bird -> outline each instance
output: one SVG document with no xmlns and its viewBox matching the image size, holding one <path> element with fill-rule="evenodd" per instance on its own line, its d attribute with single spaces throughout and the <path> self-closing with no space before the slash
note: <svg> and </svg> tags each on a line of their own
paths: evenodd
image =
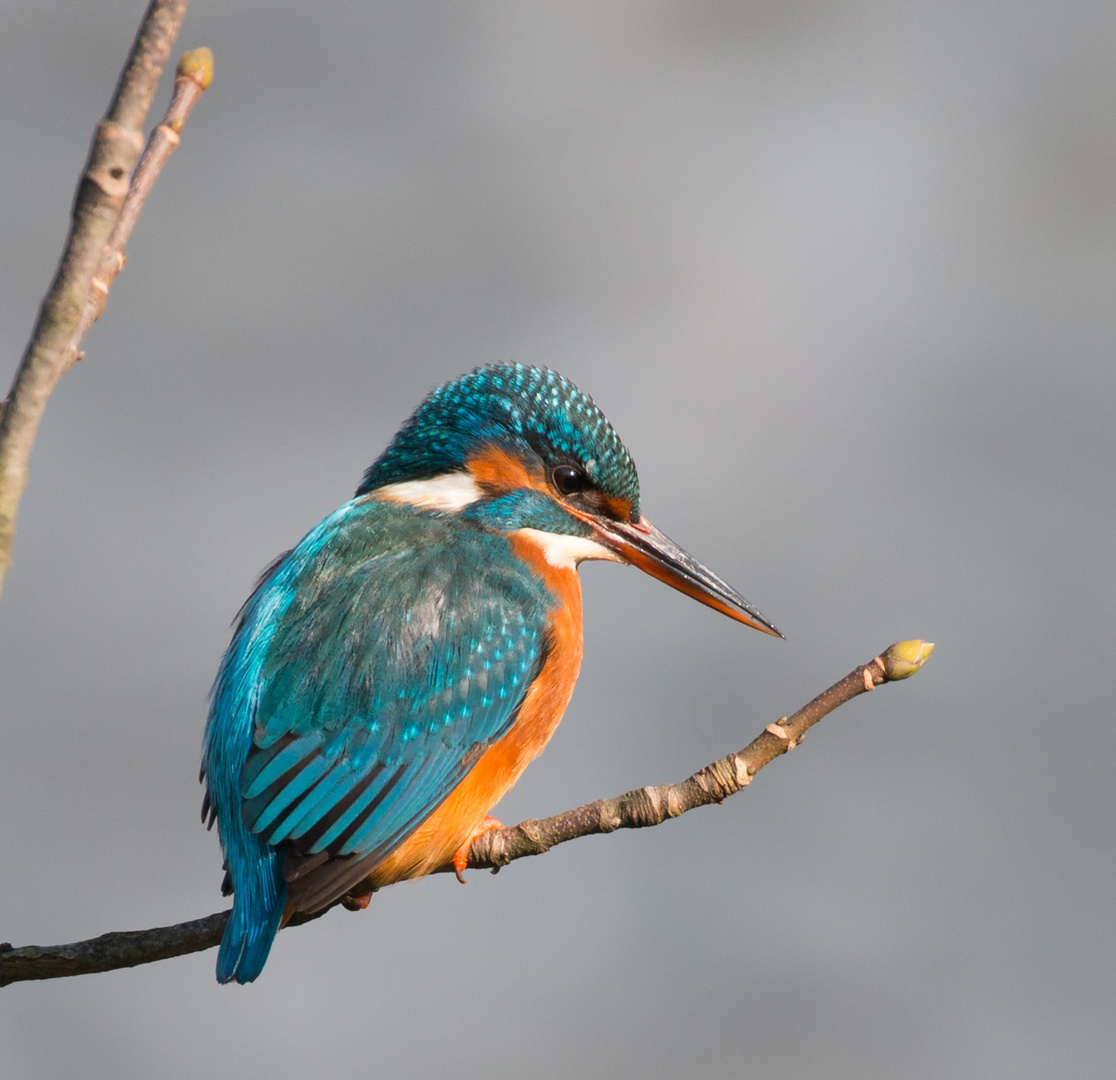
<svg viewBox="0 0 1116 1080">
<path fill-rule="evenodd" d="M 596 404 L 564 377 L 546 368 L 511 364 L 482 367 L 433 389 L 365 473 L 355 495 L 267 568 L 238 615 L 212 689 L 202 751 L 203 821 L 218 828 L 226 869 L 223 891 L 234 898 L 217 957 L 217 981 L 250 983 L 260 975 L 278 930 L 295 913 L 315 913 L 341 900 L 348 908 L 366 907 L 374 890 L 451 867 L 462 881 L 471 841 L 501 823 L 488 814 L 553 735 L 573 692 L 582 657 L 582 602 L 577 566 L 587 559 L 630 564 L 737 621 L 782 638 L 781 632 L 742 596 L 656 529 L 641 512 L 638 474 L 629 452 Z"/>
</svg>

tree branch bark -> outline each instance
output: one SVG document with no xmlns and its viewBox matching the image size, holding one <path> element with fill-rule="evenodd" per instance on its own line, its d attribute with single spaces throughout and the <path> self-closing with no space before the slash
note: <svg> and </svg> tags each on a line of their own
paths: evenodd
<svg viewBox="0 0 1116 1080">
<path fill-rule="evenodd" d="M 84 318 L 106 256 L 106 248 L 129 194 L 133 169 L 143 144 L 142 127 L 189 0 L 151 0 L 104 120 L 99 123 L 75 197 L 68 240 L 53 282 L 41 307 L 37 322 L 6 401 L 0 409 L 0 589 L 10 561 L 19 503 L 27 481 L 28 460 L 48 398 L 65 370 L 78 358 L 82 336 L 93 320 Z"/>
<path fill-rule="evenodd" d="M 713 762 L 680 783 L 640 788 L 613 799 L 603 799 L 546 819 L 526 821 L 511 828 L 491 831 L 473 841 L 467 867 L 496 870 L 519 858 L 541 854 L 558 844 L 581 837 L 623 829 L 655 826 L 699 806 L 722 801 L 747 786 L 764 766 L 799 745 L 807 730 L 839 706 L 880 684 L 908 678 L 924 665 L 934 646 L 929 643 L 918 640 L 896 643 L 868 663 L 859 666 L 792 715 L 770 725 L 744 749 Z M 211 948 L 219 944 L 229 912 L 225 911 L 190 922 L 143 931 L 114 932 L 81 942 L 58 946 L 12 948 L 8 943 L 0 944 L 0 987 L 14 982 L 65 977 L 135 966 Z M 289 925 L 297 925 L 324 915 L 325 911 L 294 918 Z"/>
</svg>

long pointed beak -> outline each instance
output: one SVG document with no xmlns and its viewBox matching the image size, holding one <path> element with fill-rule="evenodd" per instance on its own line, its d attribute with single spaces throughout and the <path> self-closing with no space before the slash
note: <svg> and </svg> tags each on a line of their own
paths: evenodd
<svg viewBox="0 0 1116 1080">
<path fill-rule="evenodd" d="M 598 541 L 618 554 L 622 559 L 672 587 L 735 620 L 768 634 L 782 638 L 782 633 L 752 605 L 711 571 L 694 559 L 642 516 L 637 524 L 586 515 L 583 519 L 592 525 Z"/>
</svg>

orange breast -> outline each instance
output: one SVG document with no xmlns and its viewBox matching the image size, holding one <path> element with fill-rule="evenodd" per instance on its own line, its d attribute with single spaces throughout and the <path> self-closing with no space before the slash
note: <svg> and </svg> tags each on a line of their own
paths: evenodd
<svg viewBox="0 0 1116 1080">
<path fill-rule="evenodd" d="M 450 862 L 454 854 L 480 831 L 485 816 L 516 781 L 530 762 L 540 753 L 556 729 L 572 695 L 582 656 L 582 615 L 580 581 L 573 568 L 558 568 L 547 562 L 537 544 L 524 537 L 512 535 L 513 551 L 541 576 L 558 599 L 552 614 L 551 645 L 545 664 L 527 692 L 515 724 L 500 741 L 491 746 L 455 790 L 412 835 L 371 873 L 368 880 L 375 887 L 426 874 Z"/>
</svg>

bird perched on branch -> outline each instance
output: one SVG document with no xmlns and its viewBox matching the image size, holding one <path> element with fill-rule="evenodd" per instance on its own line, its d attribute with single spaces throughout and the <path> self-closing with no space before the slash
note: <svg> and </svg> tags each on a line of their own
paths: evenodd
<svg viewBox="0 0 1116 1080">
<path fill-rule="evenodd" d="M 778 636 L 778 631 L 741 596 L 654 528 L 641 513 L 636 468 L 613 428 L 591 399 L 554 371 L 516 365 L 481 368 L 434 389 L 365 474 L 356 494 L 267 570 L 242 610 L 214 685 L 203 751 L 204 819 L 218 824 L 234 904 L 216 960 L 218 981 L 250 982 L 260 974 L 279 926 L 295 912 L 313 912 L 337 901 L 364 907 L 376 888 L 452 866 L 461 877 L 473 839 L 499 823 L 486 815 L 550 739 L 570 699 L 582 656 L 581 594 L 576 565 L 589 558 L 629 563 L 740 622 Z"/>
</svg>

